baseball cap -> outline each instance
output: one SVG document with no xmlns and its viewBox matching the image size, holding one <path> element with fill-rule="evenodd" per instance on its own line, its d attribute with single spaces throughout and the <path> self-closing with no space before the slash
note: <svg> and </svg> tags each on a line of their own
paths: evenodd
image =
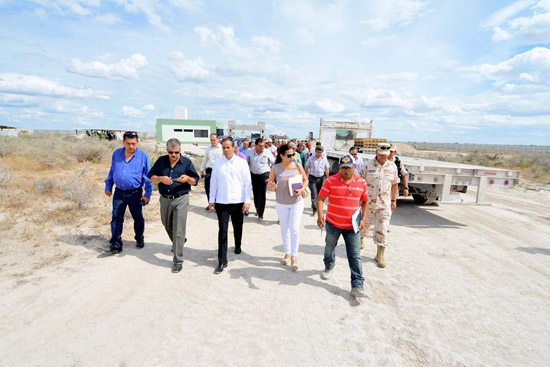
<svg viewBox="0 0 550 367">
<path fill-rule="evenodd" d="M 354 157 L 348 154 L 340 158 L 339 163 L 339 167 L 352 167 L 356 164 L 355 163 Z"/>
<path fill-rule="evenodd" d="M 391 151 L 395 152 L 397 151 L 396 146 L 393 144 L 391 144 L 390 148 L 390 152 L 393 152 Z"/>
<path fill-rule="evenodd" d="M 376 151 L 378 154 L 385 155 L 389 155 L 390 153 L 390 151 L 391 145 L 387 143 L 379 143 Z"/>
</svg>

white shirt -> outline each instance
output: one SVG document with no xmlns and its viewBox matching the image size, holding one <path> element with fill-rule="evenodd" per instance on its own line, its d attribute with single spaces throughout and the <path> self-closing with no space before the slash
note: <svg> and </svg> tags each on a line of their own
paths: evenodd
<svg viewBox="0 0 550 367">
<path fill-rule="evenodd" d="M 212 168 L 215 161 L 223 155 L 221 144 L 218 144 L 215 148 L 211 145 L 206 148 L 205 155 L 202 161 L 200 171 L 204 171 L 207 168 Z"/>
<path fill-rule="evenodd" d="M 247 162 L 238 156 L 234 155 L 229 161 L 224 155 L 214 162 L 210 184 L 210 203 L 230 204 L 243 203 L 250 203 L 252 195 L 252 189 L 250 172 Z"/>
<path fill-rule="evenodd" d="M 277 147 L 274 145 L 270 146 L 272 147 L 266 147 L 266 149 L 267 149 L 272 153 L 274 157 L 277 155 Z"/>
<path fill-rule="evenodd" d="M 271 166 L 275 163 L 275 159 L 269 150 L 265 149 L 263 151 L 260 155 L 257 153 L 256 149 L 254 149 L 248 152 L 247 159 L 250 169 L 251 173 L 259 175 L 268 172 L 270 172 Z"/>
</svg>

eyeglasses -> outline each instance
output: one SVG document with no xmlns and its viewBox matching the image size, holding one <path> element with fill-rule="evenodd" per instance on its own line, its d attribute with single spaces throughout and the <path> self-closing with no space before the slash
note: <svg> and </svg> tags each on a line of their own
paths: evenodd
<svg viewBox="0 0 550 367">
<path fill-rule="evenodd" d="M 180 151 L 167 151 L 168 154 L 171 155 L 173 154 L 176 155 L 180 154 Z"/>
<path fill-rule="evenodd" d="M 294 156 L 294 154 L 287 154 L 286 157 L 289 158 L 293 158 Z"/>
</svg>

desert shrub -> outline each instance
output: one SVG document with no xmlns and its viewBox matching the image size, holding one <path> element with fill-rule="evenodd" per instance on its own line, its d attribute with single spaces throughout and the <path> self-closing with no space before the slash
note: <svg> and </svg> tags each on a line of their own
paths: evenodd
<svg viewBox="0 0 550 367">
<path fill-rule="evenodd" d="M 64 198 L 72 202 L 77 205 L 78 210 L 87 210 L 89 207 L 95 195 L 95 189 L 93 183 L 86 177 L 86 173 L 87 167 L 85 167 L 79 174 L 72 178 L 67 182 L 63 186 L 63 194 Z"/>
<path fill-rule="evenodd" d="M 34 184 L 34 193 L 37 195 L 48 195 L 53 193 L 57 188 L 57 181 L 53 179 L 47 179 L 45 180 L 39 181 L 35 181 Z"/>
<path fill-rule="evenodd" d="M 6 166 L 0 161 L 0 188 L 6 188 L 13 178 L 13 176 L 11 172 L 11 168 Z"/>
</svg>

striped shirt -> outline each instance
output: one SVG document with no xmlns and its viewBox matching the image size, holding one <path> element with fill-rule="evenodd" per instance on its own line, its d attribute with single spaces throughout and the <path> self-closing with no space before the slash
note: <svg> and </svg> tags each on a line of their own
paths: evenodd
<svg viewBox="0 0 550 367">
<path fill-rule="evenodd" d="M 328 177 L 319 193 L 319 197 L 324 197 L 330 199 L 327 208 L 326 220 L 335 226 L 341 229 L 353 229 L 352 216 L 360 206 L 360 200 L 363 202 L 368 202 L 368 192 L 366 180 L 358 175 L 354 175 L 353 181 L 348 185 L 342 178 L 340 173 Z"/>
<path fill-rule="evenodd" d="M 326 157 L 321 157 L 321 159 L 317 159 L 316 155 L 312 155 L 308 160 L 305 166 L 305 167 L 309 167 L 308 174 L 318 178 L 323 176 L 325 175 L 325 171 L 326 169 L 330 169 L 330 166 Z"/>
</svg>

